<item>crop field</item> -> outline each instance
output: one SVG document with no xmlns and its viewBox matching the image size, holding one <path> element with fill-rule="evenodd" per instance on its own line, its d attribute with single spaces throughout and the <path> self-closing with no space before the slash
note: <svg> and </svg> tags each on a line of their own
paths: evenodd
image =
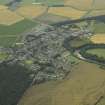
<svg viewBox="0 0 105 105">
<path fill-rule="evenodd" d="M 96 49 L 90 49 L 86 51 L 88 53 L 94 55 L 98 55 L 96 56 L 101 57 L 105 58 L 105 49 L 102 49 L 98 48 Z"/>
<path fill-rule="evenodd" d="M 17 13 L 26 18 L 32 18 L 30 19 L 35 18 L 41 15 L 45 12 L 46 12 L 47 8 L 46 6 L 36 5 L 24 5 L 26 6 L 21 6 L 20 8 L 16 10 L 16 14 Z"/>
<path fill-rule="evenodd" d="M 105 0 L 94 0 L 93 7 L 94 10 L 100 10 L 105 9 Z"/>
<path fill-rule="evenodd" d="M 26 31 L 27 30 L 29 30 L 37 25 L 38 24 L 34 22 L 26 19 L 25 19 L 21 21 L 12 25 L 8 26 L 0 25 L 0 46 L 5 46 L 6 47 L 10 46 L 14 44 L 17 38 L 18 37 L 20 36 L 18 35 Z"/>
<path fill-rule="evenodd" d="M 28 30 L 35 26 L 36 26 L 37 23 L 30 20 L 25 19 L 19 22 L 9 26 L 1 25 L 0 26 L 0 35 L 16 35 L 21 33 L 27 30 L 28 28 Z"/>
<path fill-rule="evenodd" d="M 92 5 L 93 0 L 63 0 L 65 1 L 65 5 L 67 5 L 78 9 L 79 10 L 87 10 L 91 8 L 91 3 Z"/>
<path fill-rule="evenodd" d="M 9 10 L 4 6 L 0 6 L 0 24 L 9 25 L 13 24 L 20 21 L 24 19 L 24 18 Z"/>
<path fill-rule="evenodd" d="M 7 9 L 9 7 L 2 5 L 0 5 L 0 10 Z"/>
<path fill-rule="evenodd" d="M 54 82 L 46 83 L 40 85 L 34 86 L 27 91 L 24 95 L 22 99 L 19 104 L 20 105 L 71 105 L 70 103 L 72 103 L 72 105 L 90 105 L 94 105 L 101 96 L 105 94 L 104 92 L 105 88 L 105 71 L 99 68 L 97 65 L 85 62 L 81 62 L 73 68 L 73 70 L 68 77 L 64 80 Z M 105 103 L 104 104 L 101 105 L 104 105 Z"/>
<path fill-rule="evenodd" d="M 103 10 L 94 10 L 88 13 L 87 16 L 94 16 L 105 15 L 105 9 Z"/>
<path fill-rule="evenodd" d="M 48 13 L 45 13 L 45 14 L 37 18 L 38 21 L 48 24 L 52 24 L 58 22 L 69 20 L 70 19 L 62 16 L 60 16 Z"/>
<path fill-rule="evenodd" d="M 101 44 L 105 44 L 105 34 L 95 34 L 97 35 L 93 35 L 90 39 L 93 43 L 99 44 L 103 43 Z"/>
<path fill-rule="evenodd" d="M 48 12 L 48 13 L 57 15 L 71 18 L 72 19 L 77 19 L 82 17 L 86 12 L 85 11 L 81 11 L 74 9 L 70 7 L 51 7 Z"/>
</svg>

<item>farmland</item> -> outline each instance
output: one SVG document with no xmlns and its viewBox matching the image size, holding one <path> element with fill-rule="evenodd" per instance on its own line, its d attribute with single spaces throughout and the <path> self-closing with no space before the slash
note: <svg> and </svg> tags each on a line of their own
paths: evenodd
<svg viewBox="0 0 105 105">
<path fill-rule="evenodd" d="M 91 8 L 91 3 L 92 5 L 93 0 L 65 0 L 65 5 L 67 5 L 78 9 L 79 10 L 87 10 Z"/>
<path fill-rule="evenodd" d="M 23 0 L 23 5 L 31 4 L 34 3 L 32 4 L 37 3 L 39 3 L 44 4 L 50 6 L 59 5 L 63 5 L 64 4 L 64 0 L 33 0 L 35 1 L 31 0 L 30 1 L 28 0 Z"/>
<path fill-rule="evenodd" d="M 68 17 L 72 19 L 77 19 L 82 17 L 82 16 L 87 12 L 83 11 L 76 10 L 70 7 L 51 7 L 48 12 L 49 13 L 61 16 Z"/>
<path fill-rule="evenodd" d="M 98 55 L 96 56 L 105 58 L 105 49 L 95 48 L 97 49 L 90 49 L 85 52 L 93 55 Z"/>
<path fill-rule="evenodd" d="M 90 43 L 90 40 L 86 38 L 75 38 L 75 39 L 70 41 L 70 46 L 74 48 L 77 48 L 86 44 Z"/>
<path fill-rule="evenodd" d="M 96 16 L 101 15 L 105 15 L 105 9 L 103 10 L 94 10 L 88 13 L 87 16 Z"/>
<path fill-rule="evenodd" d="M 94 1 L 93 5 L 94 3 L 93 8 L 95 10 L 101 10 L 105 9 L 105 0 L 94 0 Z"/>
<path fill-rule="evenodd" d="M 58 22 L 69 20 L 69 18 L 62 16 L 57 15 L 48 13 L 45 13 L 45 14 L 41 16 L 36 19 L 37 20 L 43 23 L 52 24 Z"/>
<path fill-rule="evenodd" d="M 105 71 L 101 69 L 96 65 L 89 63 L 85 62 L 81 62 L 80 64 L 75 66 L 70 74 L 65 80 L 61 81 L 52 82 L 39 85 L 35 86 L 34 86 L 27 91 L 24 95 L 19 105 L 44 105 L 42 104 L 49 105 L 70 105 L 71 102 L 72 104 L 73 105 L 82 105 L 87 104 L 92 105 L 97 102 L 97 101 L 102 94 L 104 94 L 104 89 Z M 41 101 L 38 101 L 39 100 Z"/>
<path fill-rule="evenodd" d="M 16 13 L 21 15 L 22 16 L 26 18 L 32 18 L 30 19 L 35 18 L 43 14 L 47 11 L 47 7 L 46 6 L 36 5 L 24 5 L 26 6 L 22 6 L 16 10 Z"/>
<path fill-rule="evenodd" d="M 1 62 L 0 67 L 0 105 L 105 105 L 105 57 L 105 16 L 101 16 L 99 15 L 105 15 L 105 0 L 43 0 L 15 0 L 7 5 L 6 5 L 10 0 L 0 0 L 0 61 Z M 86 56 L 86 53 L 91 54 L 86 57 L 83 55 L 83 52 Z M 89 18 L 82 19 L 85 17 L 93 17 Z M 63 25 L 55 25 L 61 23 Z M 99 18 L 93 16 L 99 16 Z"/>
<path fill-rule="evenodd" d="M 31 28 L 36 26 L 38 24 L 30 20 L 25 19 L 19 22 L 9 26 L 1 25 L 0 26 L 0 46 L 11 47 L 9 46 L 13 45 L 18 37 L 20 37 L 22 36 L 18 34 L 20 34 L 27 30 L 30 30 Z"/>
<path fill-rule="evenodd" d="M 93 35 L 90 39 L 93 43 L 101 44 L 101 43 L 105 44 L 105 34 L 95 34 L 97 35 Z"/>
<path fill-rule="evenodd" d="M 10 26 L 0 25 L 0 35 L 3 35 L 1 34 L 6 35 L 13 35 L 16 34 L 14 35 L 19 34 L 27 30 L 27 29 L 31 29 L 32 27 L 36 26 L 37 23 L 26 19 L 23 20 Z"/>
<path fill-rule="evenodd" d="M 13 24 L 20 21 L 24 19 L 24 18 L 9 10 L 7 10 L 9 9 L 4 6 L 0 6 L 0 24 L 9 25 Z"/>
<path fill-rule="evenodd" d="M 0 10 L 7 9 L 9 7 L 2 5 L 0 5 Z"/>
</svg>

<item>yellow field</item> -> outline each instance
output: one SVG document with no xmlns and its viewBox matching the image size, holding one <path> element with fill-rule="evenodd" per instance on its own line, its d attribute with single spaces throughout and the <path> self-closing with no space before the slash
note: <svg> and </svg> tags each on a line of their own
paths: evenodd
<svg viewBox="0 0 105 105">
<path fill-rule="evenodd" d="M 96 9 L 105 9 L 105 0 L 95 0 L 93 7 L 94 11 Z"/>
<path fill-rule="evenodd" d="M 9 10 L 4 6 L 1 6 L 0 9 L 1 7 L 0 12 L 0 24 L 6 25 L 10 25 L 15 23 L 24 19 L 23 17 L 19 16 L 15 13 Z"/>
<path fill-rule="evenodd" d="M 67 17 L 71 18 L 72 19 L 77 19 L 83 16 L 86 12 L 85 11 L 81 11 L 74 9 L 70 7 L 51 7 L 48 12 L 49 13 L 56 15 Z"/>
<path fill-rule="evenodd" d="M 82 10 L 86 10 L 91 8 L 91 5 L 93 0 L 63 0 L 65 1 L 65 5 L 71 6 L 78 9 Z"/>
<path fill-rule="evenodd" d="M 9 8 L 3 5 L 0 5 L 0 10 L 1 10 Z"/>
<path fill-rule="evenodd" d="M 90 39 L 93 43 L 102 44 L 100 43 L 105 44 L 105 34 L 95 34 L 97 35 L 93 35 Z"/>
<path fill-rule="evenodd" d="M 39 16 L 45 12 L 46 12 L 47 8 L 47 7 L 39 5 L 26 5 L 24 6 L 23 6 L 16 10 L 17 13 L 25 17 L 30 18 L 35 18 Z"/>
<path fill-rule="evenodd" d="M 91 12 L 87 15 L 90 16 L 94 16 L 105 15 L 105 10 L 95 10 Z"/>
<path fill-rule="evenodd" d="M 35 86 L 34 86 L 27 91 L 24 95 L 22 99 L 19 104 L 20 105 L 95 105 L 95 104 L 100 97 L 105 95 L 105 71 L 99 68 L 97 65 L 85 62 L 81 62 L 80 64 L 75 66 L 70 74 L 66 79 L 58 82 L 51 82 Z"/>
</svg>

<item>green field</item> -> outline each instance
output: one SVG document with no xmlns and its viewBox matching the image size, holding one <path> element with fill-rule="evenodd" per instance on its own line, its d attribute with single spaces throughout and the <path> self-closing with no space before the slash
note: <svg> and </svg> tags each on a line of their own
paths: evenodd
<svg viewBox="0 0 105 105">
<path fill-rule="evenodd" d="M 93 55 L 98 55 L 96 56 L 101 57 L 105 58 L 105 49 L 102 49 L 99 48 L 95 49 L 88 49 L 86 52 Z"/>
<path fill-rule="evenodd" d="M 0 46 L 8 47 L 12 45 L 16 42 L 17 38 L 19 38 L 19 35 L 24 32 L 29 30 L 33 27 L 35 27 L 37 23 L 33 22 L 34 21 L 26 20 L 26 19 L 22 21 L 17 23 L 10 26 L 6 26 L 0 25 Z"/>
<path fill-rule="evenodd" d="M 13 0 L 0 0 L 0 4 L 7 4 L 9 2 Z"/>
<path fill-rule="evenodd" d="M 36 23 L 30 20 L 25 19 L 21 21 L 12 25 L 8 26 L 0 25 L 0 36 L 3 35 L 14 35 L 15 34 L 16 35 L 21 33 L 32 28 L 32 27 L 36 26 Z"/>
<path fill-rule="evenodd" d="M 64 0 L 22 0 L 23 4 L 27 4 L 38 3 L 46 4 L 50 6 L 57 5 L 64 5 Z"/>
<path fill-rule="evenodd" d="M 16 42 L 17 36 L 13 36 L 9 37 L 8 36 L 6 37 L 1 37 L 0 40 L 0 46 L 6 47 L 10 47 Z"/>
<path fill-rule="evenodd" d="M 5 52 L 0 52 L 0 60 L 4 60 L 8 58 L 10 56 Z"/>
<path fill-rule="evenodd" d="M 76 38 L 70 41 L 70 46 L 76 48 L 84 45 L 90 43 L 89 39 L 87 38 Z"/>
<path fill-rule="evenodd" d="M 96 33 L 105 33 L 105 25 L 104 21 L 95 21 L 92 27 L 92 28 L 95 34 Z"/>
</svg>

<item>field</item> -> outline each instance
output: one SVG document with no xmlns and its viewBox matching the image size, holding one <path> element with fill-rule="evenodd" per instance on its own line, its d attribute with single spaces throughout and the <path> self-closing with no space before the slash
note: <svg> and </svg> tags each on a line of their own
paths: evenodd
<svg viewBox="0 0 105 105">
<path fill-rule="evenodd" d="M 9 2 L 13 0 L 0 0 L 0 4 L 7 4 Z"/>
<path fill-rule="evenodd" d="M 75 39 L 70 41 L 70 46 L 76 48 L 77 48 L 86 44 L 90 43 L 89 39 L 83 38 L 75 38 Z"/>
<path fill-rule="evenodd" d="M 63 0 L 65 1 L 65 5 L 72 6 L 70 7 L 77 8 L 79 10 L 87 10 L 91 8 L 91 3 L 92 5 L 93 0 Z"/>
<path fill-rule="evenodd" d="M 105 95 L 104 91 L 105 89 L 105 71 L 99 68 L 97 65 L 89 63 L 83 62 L 80 63 L 74 67 L 72 71 L 65 80 L 58 81 L 54 82 L 50 82 L 35 86 L 31 87 L 24 95 L 22 99 L 19 104 L 20 105 L 71 105 L 72 102 L 72 105 L 94 105 L 101 96 Z M 102 105 L 104 105 L 105 103 L 104 101 Z M 100 103 L 99 105 L 101 105 Z"/>
<path fill-rule="evenodd" d="M 58 22 L 69 20 L 70 19 L 62 16 L 60 16 L 48 13 L 45 13 L 45 14 L 37 18 L 37 20 L 46 24 L 52 24 Z"/>
<path fill-rule="evenodd" d="M 28 30 L 35 26 L 36 26 L 37 23 L 34 22 L 26 19 L 23 20 L 10 26 L 0 25 L 0 35 L 14 35 L 15 34 L 16 35 L 21 33 L 27 30 L 28 28 Z"/>
<path fill-rule="evenodd" d="M 0 10 L 7 9 L 9 7 L 2 5 L 0 5 Z"/>
<path fill-rule="evenodd" d="M 48 12 L 48 13 L 57 15 L 71 18 L 72 19 L 77 19 L 82 17 L 86 12 L 85 11 L 81 11 L 74 9 L 70 7 L 51 7 Z"/>
<path fill-rule="evenodd" d="M 9 25 L 13 24 L 20 21 L 24 19 L 24 18 L 9 10 L 7 10 L 9 9 L 4 6 L 0 6 L 0 24 Z"/>
<path fill-rule="evenodd" d="M 96 48 L 98 49 L 90 49 L 85 52 L 93 55 L 98 55 L 96 56 L 105 58 L 105 49 Z"/>
<path fill-rule="evenodd" d="M 101 44 L 105 44 L 105 34 L 95 34 L 97 35 L 93 35 L 90 39 L 93 43 L 99 44 L 103 43 Z"/>
<path fill-rule="evenodd" d="M 47 7 L 46 6 L 36 5 L 24 5 L 26 6 L 21 6 L 20 8 L 16 10 L 16 14 L 17 13 L 26 18 L 32 18 L 30 19 L 35 18 L 43 14 L 45 14 L 43 13 L 47 11 Z"/>
<path fill-rule="evenodd" d="M 93 9 L 96 10 L 100 10 L 105 9 L 105 0 L 94 0 L 94 2 Z"/>
<path fill-rule="evenodd" d="M 105 9 L 103 10 L 94 10 L 88 13 L 87 16 L 94 16 L 105 15 Z"/>
<path fill-rule="evenodd" d="M 21 36 L 20 35 L 18 35 L 26 31 L 27 29 L 27 31 L 36 26 L 38 24 L 34 22 L 26 19 L 25 19 L 21 21 L 12 25 L 8 26 L 0 25 L 0 46 L 3 46 L 8 47 L 14 44 L 17 38 Z"/>
<path fill-rule="evenodd" d="M 49 6 L 58 5 L 63 5 L 64 4 L 64 0 L 36 0 L 35 2 L 32 0 L 23 0 L 23 5 L 30 4 L 38 3 L 45 4 Z"/>
</svg>

